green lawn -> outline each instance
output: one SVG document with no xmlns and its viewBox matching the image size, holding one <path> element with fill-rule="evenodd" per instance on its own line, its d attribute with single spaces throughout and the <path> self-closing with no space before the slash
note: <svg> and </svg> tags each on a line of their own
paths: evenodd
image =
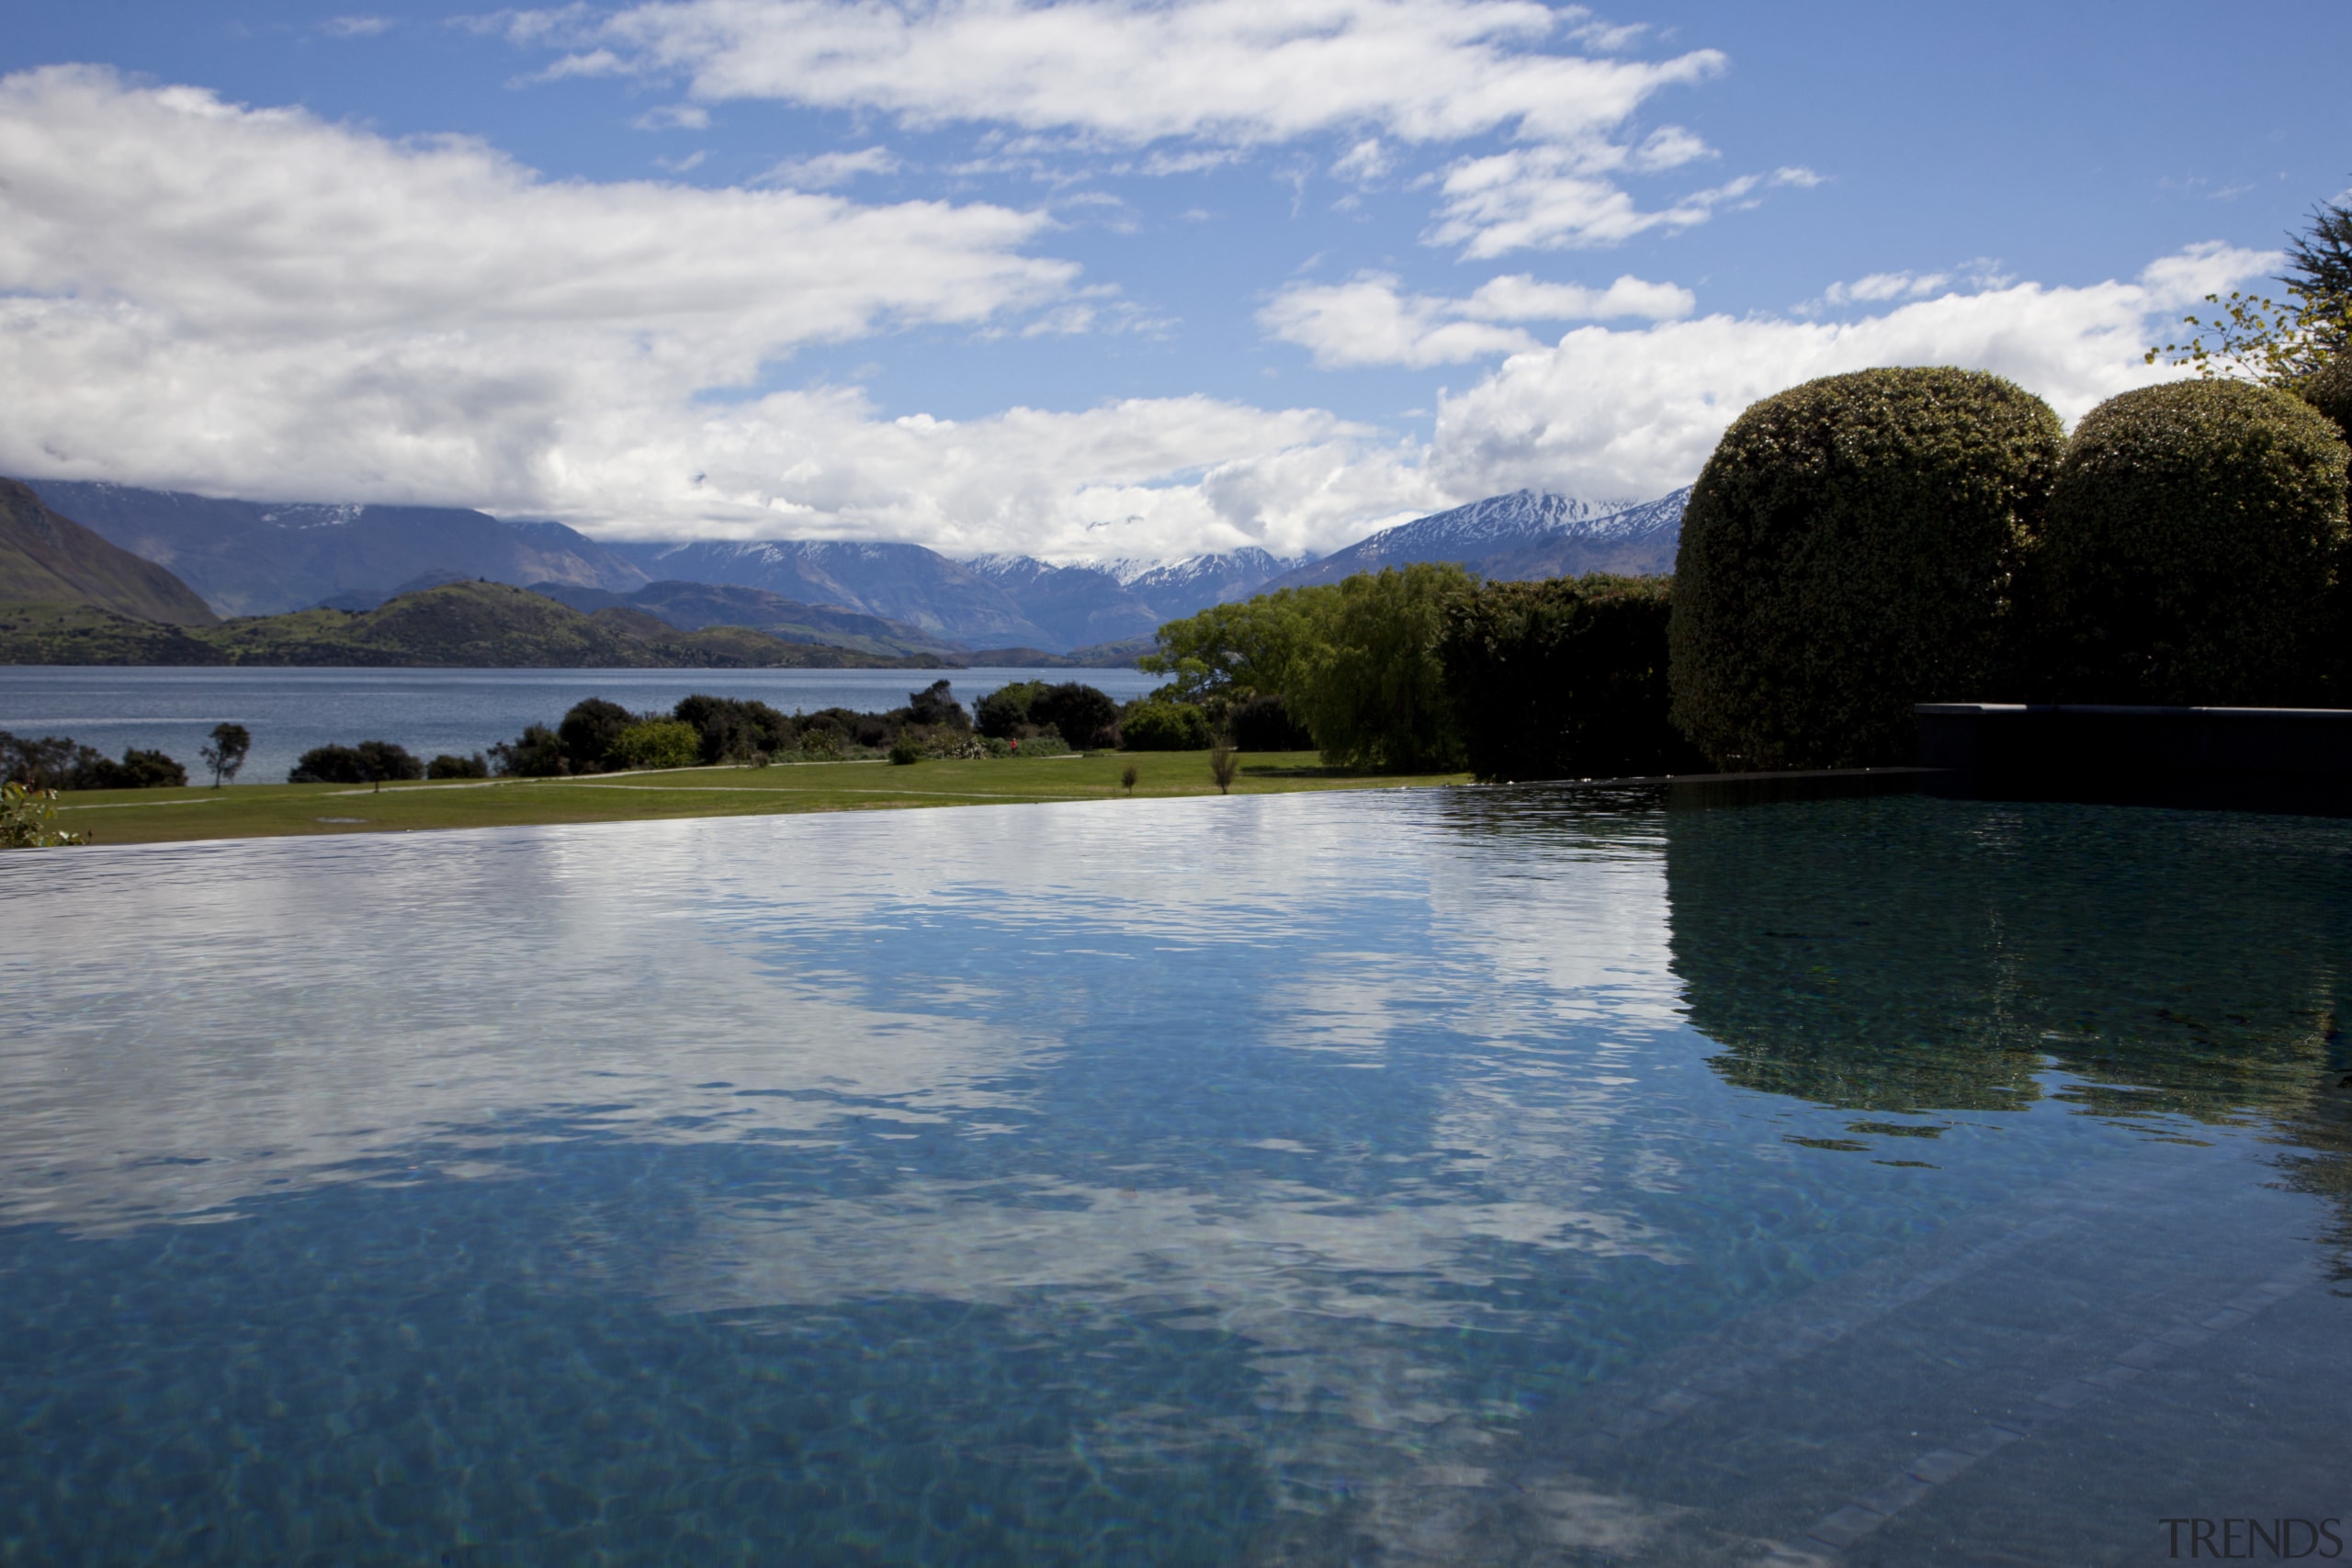
<svg viewBox="0 0 2352 1568">
<path fill-rule="evenodd" d="M 335 784 L 283 784 L 68 793 L 59 801 L 58 824 L 99 844 L 680 818 L 1125 798 L 1119 776 L 1131 764 L 1140 774 L 1133 795 L 1139 798 L 1214 794 L 1207 752 L 1098 753 L 1073 758 L 927 761 L 904 766 L 870 762 L 806 763 L 757 768 L 723 766 L 554 780 L 448 781 L 390 784 L 379 791 Z M 1425 786 L 1468 782 L 1468 774 L 1411 775 L 1376 774 L 1323 767 L 1312 752 L 1244 754 L 1233 795 L 1332 789 Z"/>
</svg>

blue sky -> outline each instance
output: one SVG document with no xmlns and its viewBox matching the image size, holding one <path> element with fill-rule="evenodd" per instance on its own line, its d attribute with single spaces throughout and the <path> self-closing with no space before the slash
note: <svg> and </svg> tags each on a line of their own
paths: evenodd
<svg viewBox="0 0 2352 1568">
<path fill-rule="evenodd" d="M 863 536 L 1081 558 L 1227 548 L 1329 549 L 1382 525 L 1519 485 L 1635 501 L 1687 482 L 1739 406 L 1806 377 L 1877 363 L 1968 363 L 2011 374 L 2069 417 L 2151 375 L 2138 351 L 2202 292 L 2261 278 L 2283 233 L 2352 183 L 2352 109 L 2337 82 L 2352 33 L 2344 6 L 1665 6 L 1604 11 L 1509 0 L 1069 0 L 1055 5 L 707 0 L 510 11 L 94 0 L 0 9 L 0 355 L 14 384 L 57 388 L 0 429 L 6 469 L 287 499 L 429 501 L 561 518 L 607 536 Z"/>
</svg>

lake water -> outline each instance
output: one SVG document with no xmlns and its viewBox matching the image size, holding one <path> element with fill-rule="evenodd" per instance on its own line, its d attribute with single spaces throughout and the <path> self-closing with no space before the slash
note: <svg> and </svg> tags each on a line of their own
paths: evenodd
<svg viewBox="0 0 2352 1568">
<path fill-rule="evenodd" d="M 11 961 L 0 975 L 0 1560 L 36 1563 L 2154 1563 L 2180 1534 L 2352 1515 L 2346 990 L 2352 949 L 2352 824 L 1896 797 L 1671 810 L 1656 798 L 1521 789 L 1221 798 L 46 852 L 0 857 Z"/>
<path fill-rule="evenodd" d="M 219 722 L 243 723 L 254 742 L 240 783 L 282 784 L 297 758 L 312 747 L 377 739 L 394 740 L 424 760 L 443 751 L 463 756 L 516 738 L 529 723 L 554 723 L 575 702 L 598 695 L 635 710 L 666 709 L 695 692 L 764 701 L 786 713 L 836 706 L 876 712 L 904 705 L 909 693 L 944 677 L 967 707 L 1005 683 L 1034 679 L 1085 682 L 1123 702 L 1155 688 L 1161 679 L 1132 670 L 526 670 L 191 668 L 0 666 L 0 729 L 28 737 L 64 734 L 118 758 L 127 747 L 160 750 L 180 761 L 200 783 L 198 750 Z"/>
</svg>

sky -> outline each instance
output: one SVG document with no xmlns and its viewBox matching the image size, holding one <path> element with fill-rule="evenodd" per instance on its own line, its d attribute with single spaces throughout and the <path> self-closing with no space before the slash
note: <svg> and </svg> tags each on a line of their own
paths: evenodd
<svg viewBox="0 0 2352 1568">
<path fill-rule="evenodd" d="M 1666 4 L 1607 9 L 1514 0 L 684 0 L 504 10 L 250 0 L 0 0 L 0 472 L 278 500 L 453 504 L 567 522 L 598 537 L 907 539 L 958 556 L 1012 550 L 1062 561 L 1164 558 L 1257 544 L 1283 556 L 1331 550 L 1382 526 L 1520 487 L 1632 503 L 1689 483 L 1743 406 L 1810 378 L 1876 365 L 1954 364 L 2008 375 L 2073 421 L 2103 398 L 2177 372 L 2142 360 L 2209 291 L 2271 287 L 2286 236 L 2352 185 L 2352 6 L 2312 4 Z"/>
</svg>

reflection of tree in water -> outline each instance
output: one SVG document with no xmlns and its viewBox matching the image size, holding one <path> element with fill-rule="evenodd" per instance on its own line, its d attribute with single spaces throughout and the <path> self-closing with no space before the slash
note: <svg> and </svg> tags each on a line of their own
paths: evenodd
<svg viewBox="0 0 2352 1568">
<path fill-rule="evenodd" d="M 2052 806 L 2006 807 L 1906 796 L 1668 813 L 1667 851 L 1674 969 L 1684 983 L 1692 1024 L 1725 1048 L 1714 1064 L 1732 1082 L 1847 1109 L 1917 1112 L 2021 1107 L 2041 1093 L 2033 1076 L 2054 1065 L 2080 1080 L 2061 1092 L 2093 1114 L 2170 1112 L 2215 1122 L 2254 1114 L 2285 1131 L 2339 1122 L 2341 1050 L 2337 1014 L 2352 948 L 2352 825 L 2308 818 Z"/>
</svg>

